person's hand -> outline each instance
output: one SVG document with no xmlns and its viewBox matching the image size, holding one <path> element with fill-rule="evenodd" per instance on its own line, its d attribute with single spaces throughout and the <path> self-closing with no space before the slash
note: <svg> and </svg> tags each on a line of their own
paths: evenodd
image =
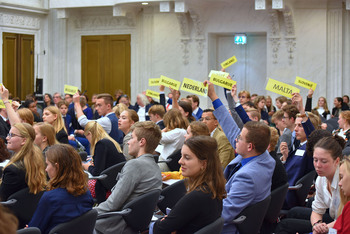
<svg viewBox="0 0 350 234">
<path fill-rule="evenodd" d="M 327 126 L 329 126 L 325 123 L 322 123 L 321 125 L 321 129 L 326 130 L 327 130 Z"/>
<path fill-rule="evenodd" d="M 164 92 L 165 88 L 165 86 L 164 85 L 160 85 L 159 87 L 159 91 L 162 92 Z"/>
<path fill-rule="evenodd" d="M 162 173 L 162 181 L 165 181 L 169 179 L 170 177 L 170 175 L 167 175 Z"/>
<path fill-rule="evenodd" d="M 76 103 L 80 103 L 80 96 L 79 92 L 76 92 L 73 96 L 73 102 Z"/>
<path fill-rule="evenodd" d="M 298 93 L 293 93 L 292 102 L 295 106 L 296 105 L 297 108 L 302 115 L 305 111 L 304 112 L 303 101 L 302 96 Z"/>
<path fill-rule="evenodd" d="M 208 86 L 208 97 L 213 101 L 217 99 L 218 99 L 218 97 L 215 91 L 214 86 L 210 81 L 206 80 L 203 82 L 204 86 Z"/>
<path fill-rule="evenodd" d="M 287 142 L 281 142 L 280 146 L 280 150 L 282 154 L 283 160 L 284 161 L 286 161 L 288 156 L 289 151 Z"/>
<path fill-rule="evenodd" d="M 314 225 L 313 228 L 313 234 L 324 234 L 328 233 L 328 227 L 326 223 L 318 223 Z"/>
<path fill-rule="evenodd" d="M 68 140 L 70 140 L 75 141 L 75 137 L 70 135 L 68 136 Z"/>
<path fill-rule="evenodd" d="M 177 90 L 173 89 L 169 86 L 170 92 L 171 90 L 172 98 L 173 99 L 175 100 L 177 96 L 177 92 L 179 92 Z"/>
<path fill-rule="evenodd" d="M 81 130 L 76 130 L 73 132 L 77 135 L 84 135 L 84 130 L 79 129 Z"/>
<path fill-rule="evenodd" d="M 93 165 L 92 162 L 93 161 L 90 161 L 85 163 L 83 162 L 82 161 L 82 165 L 84 169 L 84 170 L 88 170 L 89 166 Z"/>
<path fill-rule="evenodd" d="M 311 87 L 308 92 L 308 93 L 307 97 L 310 98 L 312 98 L 314 91 Z"/>
<path fill-rule="evenodd" d="M 0 87 L 0 91 L 1 99 L 4 101 L 2 102 L 8 101 L 9 93 L 8 89 L 5 89 L 7 88 L 3 85 L 1 85 Z"/>
</svg>

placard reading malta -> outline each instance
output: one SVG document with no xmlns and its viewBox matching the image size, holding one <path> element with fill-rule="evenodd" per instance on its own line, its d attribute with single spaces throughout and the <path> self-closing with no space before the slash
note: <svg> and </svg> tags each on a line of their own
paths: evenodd
<svg viewBox="0 0 350 234">
<path fill-rule="evenodd" d="M 268 82 L 266 86 L 266 90 L 279 94 L 285 96 L 289 98 L 292 98 L 292 93 L 299 93 L 300 91 L 299 89 L 295 87 L 284 83 L 273 79 L 269 78 Z"/>
<path fill-rule="evenodd" d="M 146 96 L 152 97 L 153 98 L 160 99 L 159 95 L 161 94 L 158 92 L 147 89 L 146 92 Z"/>
<path fill-rule="evenodd" d="M 181 90 L 185 91 L 199 95 L 203 96 L 207 96 L 208 89 L 207 85 L 206 88 L 203 83 L 203 82 L 198 81 L 187 78 L 184 78 L 183 82 L 182 83 Z"/>
<path fill-rule="evenodd" d="M 149 86 L 159 86 L 160 78 L 150 78 L 149 81 Z"/>
<path fill-rule="evenodd" d="M 231 90 L 233 85 L 236 84 L 236 81 L 231 80 L 226 78 L 224 78 L 220 75 L 216 74 L 218 73 L 213 73 L 210 78 L 210 82 L 214 84 L 215 85 L 223 87 L 227 89 Z"/>
<path fill-rule="evenodd" d="M 221 63 L 222 68 L 224 68 L 224 69 L 228 67 L 237 62 L 237 60 L 235 56 L 234 56 L 230 58 Z"/>
<path fill-rule="evenodd" d="M 67 94 L 73 95 L 78 91 L 78 87 L 68 85 L 64 85 L 64 93 Z"/>
<path fill-rule="evenodd" d="M 159 85 L 164 85 L 165 87 L 169 87 L 169 85 L 172 89 L 179 90 L 181 83 L 181 82 L 167 77 L 162 75 L 161 74 Z"/>
<path fill-rule="evenodd" d="M 296 85 L 309 89 L 311 88 L 312 89 L 315 91 L 317 84 L 313 82 L 300 77 L 296 76 L 295 83 Z"/>
</svg>

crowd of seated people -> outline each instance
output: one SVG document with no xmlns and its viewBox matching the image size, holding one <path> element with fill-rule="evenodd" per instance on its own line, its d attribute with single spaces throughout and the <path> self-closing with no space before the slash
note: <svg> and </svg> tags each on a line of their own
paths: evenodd
<svg viewBox="0 0 350 234">
<path fill-rule="evenodd" d="M 288 191 L 282 208 L 289 210 L 277 226 L 275 233 L 326 233 L 333 228 L 344 234 L 350 228 L 346 224 L 348 195 L 348 158 L 342 156 L 350 151 L 350 114 L 347 95 L 335 98 L 332 110 L 328 107 L 326 98 L 319 97 L 316 108 L 312 107 L 313 89 L 309 90 L 304 107 L 303 97 L 296 92 L 291 99 L 280 96 L 273 102 L 270 96 L 252 95 L 247 90 L 237 91 L 237 85 L 225 91 L 227 100 L 220 100 L 210 82 L 204 81 L 208 88 L 208 97 L 212 102 L 212 108 L 201 109 L 198 96 L 192 94 L 183 99 L 180 92 L 169 88 L 169 98 L 165 97 L 165 87 L 161 85 L 159 103 L 143 93 L 137 94 L 135 106 L 131 104 L 128 96 L 121 89 L 113 95 L 105 93 L 92 95 L 93 106 L 87 103 L 88 97 L 78 92 L 74 95 L 57 93 L 44 95 L 44 105 L 40 107 L 34 95 L 28 95 L 21 105 L 11 104 L 9 91 L 2 84 L 0 92 L 5 108 L 0 108 L 0 136 L 4 153 L 1 158 L 3 178 L 0 187 L 0 198 L 4 202 L 13 194 L 27 187 L 33 195 L 46 190 L 29 225 L 39 227 L 44 234 L 58 224 L 69 221 L 91 209 L 94 197 L 98 205 L 95 209 L 101 214 L 119 210 L 128 202 L 147 192 L 162 189 L 162 179 L 184 179 L 187 191 L 168 215 L 152 224 L 150 233 L 169 233 L 175 231 L 182 233 L 195 232 L 221 217 L 225 220 L 222 233 L 238 233 L 238 227 L 231 222 L 246 208 L 267 198 L 271 192 L 288 182 L 291 186 L 311 171 L 316 171 L 317 176 L 306 207 L 296 207 L 298 203 L 295 191 Z M 126 160 L 127 161 L 117 178 L 113 191 L 106 191 L 97 180 L 88 180 L 86 175 L 98 176 L 104 170 Z M 98 219 L 94 230 L 98 233 L 130 232 L 125 220 L 114 218 Z M 62 168 L 69 171 L 79 178 L 81 186 L 68 184 L 63 181 L 70 178 Z M 72 206 L 72 201 L 83 208 L 77 213 L 65 208 Z M 89 156 L 87 162 L 82 162 L 77 152 L 85 151 Z M 54 215 L 47 210 L 56 206 L 61 217 Z M 68 155 L 73 161 L 69 165 L 62 161 Z M 65 199 L 68 203 L 63 205 L 59 199 Z M 229 109 L 224 106 L 226 101 Z M 84 169 L 86 174 L 80 174 Z M 171 162 L 168 158 L 176 159 Z"/>
</svg>

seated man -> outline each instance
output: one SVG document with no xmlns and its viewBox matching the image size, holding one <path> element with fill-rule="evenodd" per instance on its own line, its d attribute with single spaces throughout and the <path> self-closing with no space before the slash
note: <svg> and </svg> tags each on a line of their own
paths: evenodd
<svg viewBox="0 0 350 234">
<path fill-rule="evenodd" d="M 162 131 L 165 127 L 164 122 L 163 123 L 163 118 L 165 114 L 165 108 L 161 105 L 153 105 L 148 111 L 149 116 L 151 121 L 155 122 L 160 128 Z"/>
<path fill-rule="evenodd" d="M 236 138 L 236 150 L 238 154 L 235 159 L 230 162 L 224 171 L 224 175 L 227 180 L 226 186 L 227 196 L 223 201 L 223 207 L 222 216 L 224 219 L 223 233 L 238 233 L 237 228 L 232 222 L 241 211 L 250 205 L 254 204 L 263 200 L 270 195 L 272 177 L 275 166 L 275 161 L 266 150 L 270 141 L 270 129 L 265 123 L 250 121 L 245 124 L 240 134 L 240 129 L 234 121 L 225 107 L 217 96 L 214 90 L 213 84 L 206 81 L 208 85 L 208 95 L 212 101 L 215 109 L 214 114 L 218 120 L 231 144 L 233 146 Z"/>
<path fill-rule="evenodd" d="M 149 120 L 144 122 L 137 122 L 131 127 L 132 133 L 132 138 L 128 141 L 129 149 L 129 154 L 137 158 L 127 162 L 118 176 L 118 181 L 107 200 L 95 208 L 99 214 L 109 212 L 120 210 L 124 205 L 139 196 L 151 191 L 161 189 L 162 183 L 161 171 L 156 163 L 152 154 L 159 143 L 161 136 L 161 132 L 158 126 Z M 97 220 L 95 227 L 96 232 L 105 234 L 112 233 L 123 233 L 127 232 L 128 228 L 123 218 L 121 217 L 113 217 Z"/>
</svg>

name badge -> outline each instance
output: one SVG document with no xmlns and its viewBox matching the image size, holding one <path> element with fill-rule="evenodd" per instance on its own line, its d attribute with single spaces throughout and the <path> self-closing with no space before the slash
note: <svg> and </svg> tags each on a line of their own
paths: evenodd
<svg viewBox="0 0 350 234">
<path fill-rule="evenodd" d="M 305 151 L 306 150 L 302 150 L 298 149 L 295 154 L 297 156 L 303 156 Z"/>
<path fill-rule="evenodd" d="M 337 230 L 333 228 L 329 228 L 329 230 L 328 234 L 337 234 Z"/>
</svg>

